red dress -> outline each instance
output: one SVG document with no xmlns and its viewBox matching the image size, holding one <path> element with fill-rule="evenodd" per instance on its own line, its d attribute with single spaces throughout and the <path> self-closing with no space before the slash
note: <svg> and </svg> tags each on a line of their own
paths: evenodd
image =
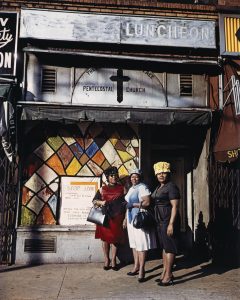
<svg viewBox="0 0 240 300">
<path fill-rule="evenodd" d="M 126 232 L 123 228 L 123 221 L 125 217 L 125 214 L 121 212 L 112 218 L 109 218 L 108 225 L 107 227 L 99 225 L 96 225 L 95 239 L 99 239 L 98 238 L 110 244 L 115 244 L 124 243 L 126 240 Z M 124 186 L 118 184 L 114 186 L 103 186 L 101 192 L 101 199 L 105 200 L 108 202 L 112 201 L 115 199 L 124 195 Z"/>
</svg>

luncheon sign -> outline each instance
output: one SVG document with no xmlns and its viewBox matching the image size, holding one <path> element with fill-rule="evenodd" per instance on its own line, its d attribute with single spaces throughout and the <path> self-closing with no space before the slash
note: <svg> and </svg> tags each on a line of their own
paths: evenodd
<svg viewBox="0 0 240 300">
<path fill-rule="evenodd" d="M 15 76 L 16 74 L 16 65 L 17 47 L 18 25 L 18 14 L 16 13 L 0 12 L 0 75 L 6 75 Z"/>
</svg>

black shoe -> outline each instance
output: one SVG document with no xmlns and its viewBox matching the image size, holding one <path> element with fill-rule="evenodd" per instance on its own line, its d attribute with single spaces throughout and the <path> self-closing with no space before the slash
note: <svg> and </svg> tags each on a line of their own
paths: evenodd
<svg viewBox="0 0 240 300">
<path fill-rule="evenodd" d="M 106 271 L 111 269 L 111 267 L 109 266 L 104 266 L 103 269 L 104 270 Z"/>
<path fill-rule="evenodd" d="M 157 284 L 160 286 L 167 286 L 174 285 L 173 277 L 172 276 L 168 282 L 163 282 L 161 281 Z"/>
<path fill-rule="evenodd" d="M 140 277 L 138 278 L 138 282 L 141 283 L 145 281 L 145 271 L 143 271 L 142 277 Z"/>
<path fill-rule="evenodd" d="M 113 268 L 112 266 L 112 270 L 117 271 L 119 270 L 119 267 L 118 266 L 114 266 Z"/>
<path fill-rule="evenodd" d="M 138 271 L 131 272 L 131 271 L 126 274 L 129 276 L 133 276 L 137 275 L 139 271 L 137 270 Z"/>
</svg>

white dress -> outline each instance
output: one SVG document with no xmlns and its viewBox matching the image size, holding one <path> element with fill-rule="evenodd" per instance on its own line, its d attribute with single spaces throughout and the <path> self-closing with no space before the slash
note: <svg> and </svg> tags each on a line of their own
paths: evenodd
<svg viewBox="0 0 240 300">
<path fill-rule="evenodd" d="M 153 228 L 147 231 L 146 231 L 142 229 L 138 229 L 133 227 L 132 222 L 134 217 L 137 213 L 139 209 L 140 208 L 133 208 L 127 210 L 127 225 L 128 235 L 130 247 L 135 249 L 138 251 L 146 251 L 150 249 L 153 249 L 157 247 L 155 231 L 155 229 Z M 142 201 L 142 197 L 147 196 L 151 194 L 149 190 L 145 184 L 143 183 L 139 183 L 139 184 L 131 187 L 125 197 L 126 201 L 129 203 L 138 203 Z"/>
</svg>

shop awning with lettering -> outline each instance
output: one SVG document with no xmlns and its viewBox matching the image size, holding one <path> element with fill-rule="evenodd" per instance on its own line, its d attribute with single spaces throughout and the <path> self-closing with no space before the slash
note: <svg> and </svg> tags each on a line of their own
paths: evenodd
<svg viewBox="0 0 240 300">
<path fill-rule="evenodd" d="M 221 162 L 232 162 L 236 160 L 240 157 L 240 116 L 236 116 L 234 104 L 232 102 L 228 102 L 224 109 L 218 134 L 214 148 L 215 159 Z"/>
<path fill-rule="evenodd" d="M 101 122 L 126 123 L 148 124 L 167 125 L 175 125 L 179 124 L 194 125 L 203 125 L 208 126 L 211 122 L 212 118 L 211 109 L 202 109 L 198 108 L 194 109 L 168 108 L 154 109 L 141 109 L 128 107 L 114 108 L 116 107 L 85 106 L 77 107 L 61 105 L 50 105 L 46 104 L 44 105 L 19 103 L 17 108 L 22 110 L 21 116 L 21 120 L 48 120 L 53 121 L 76 122 L 84 121 Z"/>
</svg>

